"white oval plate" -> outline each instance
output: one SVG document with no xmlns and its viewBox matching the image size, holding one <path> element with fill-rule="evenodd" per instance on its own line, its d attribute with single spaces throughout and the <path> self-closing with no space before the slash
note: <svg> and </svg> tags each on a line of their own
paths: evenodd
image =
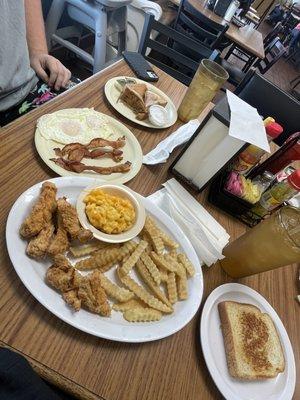
<svg viewBox="0 0 300 400">
<path fill-rule="evenodd" d="M 122 162 L 129 161 L 132 163 L 130 171 L 123 173 L 114 173 L 110 175 L 105 175 L 97 174 L 92 171 L 85 171 L 79 174 L 71 171 L 68 171 L 51 161 L 50 158 L 57 158 L 53 149 L 57 147 L 63 148 L 64 146 L 52 140 L 45 139 L 40 133 L 38 129 L 36 129 L 35 136 L 35 145 L 38 153 L 47 166 L 59 175 L 62 176 L 69 176 L 95 178 L 104 182 L 111 183 L 125 183 L 127 182 L 136 176 L 141 168 L 143 155 L 141 147 L 138 141 L 132 132 L 123 124 L 114 118 L 102 113 L 99 113 L 106 118 L 113 129 L 115 133 L 113 139 L 117 139 L 117 137 L 126 136 L 126 145 L 122 148 L 124 157 Z M 108 167 L 116 165 L 114 161 L 108 158 L 104 158 L 96 160 L 88 159 L 83 160 L 84 164 L 95 166 Z"/>
<path fill-rule="evenodd" d="M 173 314 L 164 316 L 160 321 L 149 323 L 130 323 L 123 319 L 122 314 L 113 311 L 110 318 L 101 317 L 82 309 L 78 312 L 73 312 L 65 303 L 59 293 L 45 283 L 45 277 L 46 270 L 50 265 L 49 261 L 36 262 L 25 255 L 26 241 L 21 239 L 19 235 L 19 227 L 34 203 L 40 191 L 42 182 L 33 186 L 21 195 L 14 204 L 9 214 L 6 229 L 6 239 L 9 256 L 18 275 L 25 286 L 39 302 L 56 316 L 72 326 L 90 334 L 107 339 L 124 342 L 145 342 L 160 339 L 173 334 L 181 329 L 192 319 L 199 307 L 203 292 L 203 277 L 198 258 L 191 244 L 179 227 L 162 211 L 153 204 L 149 199 L 143 198 L 145 208 L 159 223 L 162 228 L 180 244 L 180 250 L 184 251 L 194 265 L 196 270 L 195 276 L 188 280 L 189 298 L 185 301 L 179 302 L 175 305 Z M 55 183 L 58 189 L 58 197 L 64 195 L 75 206 L 78 195 L 85 187 L 95 185 L 100 182 L 95 179 L 80 177 L 53 178 L 48 181 Z M 106 274 L 110 279 L 114 280 L 115 271 L 113 269 Z"/>
<path fill-rule="evenodd" d="M 149 89 L 163 98 L 168 102 L 165 108 L 167 112 L 168 116 L 168 122 L 164 125 L 159 127 L 151 123 L 148 119 L 144 120 L 138 120 L 135 113 L 127 106 L 123 102 L 118 100 L 120 96 L 120 92 L 115 86 L 116 81 L 119 79 L 125 79 L 125 76 L 118 76 L 120 77 L 111 78 L 105 85 L 104 89 L 105 95 L 110 104 L 122 115 L 131 121 L 143 126 L 150 128 L 159 129 L 164 129 L 173 125 L 177 120 L 177 110 L 174 104 L 168 96 L 158 88 L 151 84 L 135 77 L 134 78 L 138 83 L 142 83 L 146 84 Z M 126 77 L 131 79 L 133 77 Z"/>
<path fill-rule="evenodd" d="M 210 373 L 215 383 L 222 394 L 227 400 L 288 400 L 292 399 L 295 387 L 296 375 L 295 363 L 293 351 L 288 335 L 278 315 L 264 297 L 254 290 L 245 285 L 234 283 L 230 283 L 219 286 L 210 294 L 205 303 L 201 318 L 200 333 L 202 348 L 205 360 Z M 244 381 L 235 379 L 231 377 L 228 371 L 221 327 L 218 310 L 218 303 L 228 300 L 252 304 L 258 307 L 261 311 L 269 314 L 275 325 L 282 344 L 286 364 L 284 372 L 279 374 L 276 378 L 257 381 Z"/>
</svg>

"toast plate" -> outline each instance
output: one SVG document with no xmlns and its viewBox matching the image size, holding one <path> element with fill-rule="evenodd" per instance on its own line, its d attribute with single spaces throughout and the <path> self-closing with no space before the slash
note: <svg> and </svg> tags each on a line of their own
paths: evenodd
<svg viewBox="0 0 300 400">
<path fill-rule="evenodd" d="M 194 265 L 196 270 L 195 276 L 188 280 L 188 286 L 189 296 L 187 300 L 179 302 L 175 305 L 173 314 L 165 315 L 159 322 L 145 323 L 130 323 L 123 319 L 123 314 L 113 311 L 111 318 L 105 318 L 82 309 L 78 312 L 73 312 L 66 304 L 59 293 L 45 282 L 46 269 L 52 264 L 49 260 L 37 261 L 30 258 L 25 254 L 26 242 L 19 235 L 19 228 L 38 196 L 42 182 L 26 190 L 15 202 L 9 214 L 6 227 L 6 240 L 9 255 L 16 272 L 23 283 L 32 295 L 45 307 L 60 319 L 76 328 L 93 335 L 111 340 L 123 342 L 147 342 L 163 338 L 173 334 L 181 329 L 192 319 L 199 307 L 203 292 L 203 282 L 202 271 L 196 254 L 191 244 L 179 227 L 162 211 L 148 199 L 142 198 L 146 211 L 156 219 L 164 230 L 180 244 L 179 250 L 184 251 Z M 47 180 L 55 183 L 58 189 L 57 197 L 65 196 L 75 206 L 77 198 L 84 188 L 88 186 L 95 186 L 100 183 L 95 179 L 80 177 L 64 177 Z M 115 268 L 105 273 L 111 280 L 115 281 Z M 139 279 L 133 272 L 132 277 Z"/>
<path fill-rule="evenodd" d="M 48 140 L 42 136 L 38 129 L 36 129 L 35 136 L 35 145 L 38 153 L 47 166 L 59 175 L 62 176 L 76 176 L 92 178 L 96 178 L 104 183 L 125 183 L 129 181 L 137 175 L 142 166 L 142 159 L 143 155 L 141 147 L 138 141 L 132 132 L 124 125 L 116 119 L 105 114 L 100 113 L 109 123 L 116 135 L 114 139 L 125 135 L 126 143 L 123 149 L 122 147 L 124 161 L 121 162 L 129 161 L 132 163 L 131 168 L 127 173 L 115 173 L 108 175 L 97 174 L 92 171 L 85 171 L 79 174 L 71 171 L 68 171 L 51 161 L 50 158 L 57 158 L 53 149 L 57 147 L 62 148 L 64 145 L 58 143 L 53 140 Z M 108 158 L 99 159 L 84 159 L 83 162 L 87 165 L 106 167 L 117 165 L 114 161 Z"/>
<path fill-rule="evenodd" d="M 134 77 L 137 83 L 142 83 L 147 85 L 148 89 L 152 91 L 167 101 L 167 105 L 165 106 L 168 116 L 168 121 L 165 125 L 161 126 L 157 126 L 151 123 L 148 119 L 144 120 L 138 120 L 135 113 L 126 105 L 122 101 L 118 101 L 120 96 L 120 91 L 116 88 L 115 84 L 118 79 L 123 79 L 128 78 L 132 79 L 132 77 L 118 76 L 120 77 L 111 78 L 105 85 L 104 89 L 105 95 L 107 99 L 114 109 L 118 111 L 122 115 L 126 118 L 135 123 L 149 128 L 160 129 L 164 129 L 173 125 L 177 120 L 177 110 L 174 104 L 168 96 L 163 92 L 159 89 L 153 85 L 149 83 Z"/>
<path fill-rule="evenodd" d="M 284 326 L 276 312 L 267 301 L 267 300 L 254 290 L 245 285 L 234 283 L 230 283 L 219 286 L 210 294 L 205 303 L 201 317 L 200 334 L 202 348 L 205 360 L 210 373 L 215 383 L 226 400 L 291 400 L 295 389 L 296 375 L 295 363 L 293 351 L 289 338 Z M 279 335 L 283 350 L 285 359 L 285 369 L 283 373 L 278 374 L 276 378 L 257 381 L 244 381 L 235 379 L 230 376 L 227 367 L 225 351 L 221 329 L 221 324 L 217 307 L 219 302 L 228 300 L 256 305 L 263 312 L 268 313 L 272 319 Z"/>
</svg>

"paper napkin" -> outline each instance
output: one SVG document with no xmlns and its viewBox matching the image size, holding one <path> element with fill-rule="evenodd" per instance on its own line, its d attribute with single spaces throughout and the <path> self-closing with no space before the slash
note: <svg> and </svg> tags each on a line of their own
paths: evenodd
<svg viewBox="0 0 300 400">
<path fill-rule="evenodd" d="M 164 188 L 156 192 L 149 197 L 156 205 L 164 210 L 181 228 L 191 242 L 200 260 L 208 266 L 212 265 L 219 259 L 223 259 L 222 251 L 229 241 L 230 236 L 226 231 L 208 212 L 200 203 L 173 178 L 163 184 Z"/>
<path fill-rule="evenodd" d="M 155 148 L 143 157 L 143 163 L 145 164 L 152 165 L 161 163 L 166 162 L 171 152 L 178 146 L 188 141 L 194 133 L 200 124 L 198 120 L 192 120 L 187 123 L 183 125 L 169 136 L 158 144 Z"/>
</svg>

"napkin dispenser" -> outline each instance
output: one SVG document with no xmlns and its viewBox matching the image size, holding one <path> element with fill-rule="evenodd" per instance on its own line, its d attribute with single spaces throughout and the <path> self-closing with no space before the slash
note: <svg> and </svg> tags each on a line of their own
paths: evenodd
<svg viewBox="0 0 300 400">
<path fill-rule="evenodd" d="M 203 121 L 195 132 L 182 151 L 172 164 L 170 168 L 173 174 L 186 182 L 196 190 L 201 191 L 222 171 L 226 168 L 229 163 L 235 158 L 237 154 L 244 150 L 248 144 L 247 142 L 229 135 L 230 115 L 230 109 L 226 95 L 210 112 Z"/>
</svg>

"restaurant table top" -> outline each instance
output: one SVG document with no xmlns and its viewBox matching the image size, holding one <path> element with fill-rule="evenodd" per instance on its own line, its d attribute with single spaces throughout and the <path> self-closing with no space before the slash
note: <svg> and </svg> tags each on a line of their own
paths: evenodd
<svg viewBox="0 0 300 400">
<path fill-rule="evenodd" d="M 114 400 L 183 400 L 213 400 L 222 399 L 206 367 L 200 343 L 199 327 L 201 311 L 206 298 L 219 285 L 230 282 L 237 282 L 250 286 L 267 299 L 277 312 L 288 332 L 293 348 L 297 367 L 300 360 L 300 343 L 299 338 L 300 318 L 299 305 L 295 299 L 299 290 L 296 264 L 242 279 L 235 280 L 226 275 L 218 264 L 209 268 L 203 266 L 204 282 L 204 296 L 199 310 L 192 320 L 179 332 L 162 340 L 138 344 L 120 343 L 102 339 L 84 333 L 66 324 L 47 310 L 32 296 L 19 279 L 8 257 L 5 240 L 5 228 L 7 216 L 11 207 L 20 194 L 34 184 L 56 176 L 40 159 L 34 146 L 34 135 L 37 118 L 44 114 L 71 107 L 92 107 L 120 120 L 135 134 L 145 154 L 182 124 L 178 121 L 172 128 L 157 130 L 146 129 L 128 121 L 111 108 L 104 97 L 103 88 L 108 79 L 120 75 L 133 75 L 126 63 L 121 60 L 46 104 L 15 121 L 6 127 L 0 129 L 1 150 L 0 157 L 1 207 L 0 211 L 1 225 L 0 274 L 0 344 L 19 352 L 28 358 L 37 371 L 49 381 L 65 388 L 80 398 Z M 176 149 L 166 164 L 152 166 L 143 166 L 138 175 L 128 183 L 129 187 L 142 195 L 147 196 L 159 189 L 162 183 L 171 177 L 168 168 L 180 149 Z M 206 199 L 206 192 L 199 194 L 192 193 L 198 200 L 224 227 L 230 233 L 232 241 L 245 232 L 245 226 L 236 220 L 210 205 Z M 155 85 L 167 94 L 178 107 L 187 88 L 165 73 L 154 67 L 160 79 Z M 294 399 L 300 399 L 299 367 Z"/>
</svg>

